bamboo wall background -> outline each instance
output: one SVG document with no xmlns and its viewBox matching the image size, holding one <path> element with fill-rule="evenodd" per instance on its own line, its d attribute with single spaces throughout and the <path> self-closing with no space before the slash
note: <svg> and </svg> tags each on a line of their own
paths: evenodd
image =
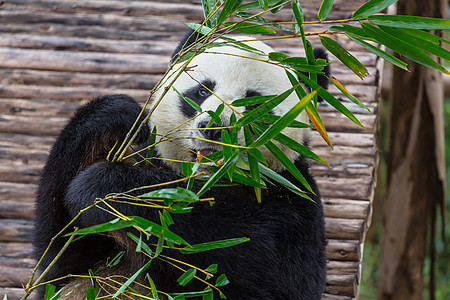
<svg viewBox="0 0 450 300">
<path fill-rule="evenodd" d="M 142 102 L 146 100 L 150 90 L 167 67 L 171 53 L 187 30 L 184 22 L 198 22 L 203 18 L 200 1 L 191 0 L 149 1 L 91 0 L 5 0 L 0 2 L 0 298 L 8 292 L 8 299 L 18 299 L 22 293 L 20 287 L 27 282 L 35 263 L 31 258 L 31 232 L 34 207 L 33 203 L 39 175 L 55 137 L 80 103 L 102 94 L 125 93 Z M 357 298 L 361 270 L 362 246 L 370 221 L 378 153 L 375 144 L 381 64 L 376 57 L 342 36 L 335 36 L 336 40 L 343 45 L 367 67 L 370 74 L 363 82 L 340 63 L 332 64 L 332 74 L 375 113 L 370 114 L 347 101 L 335 87 L 329 90 L 344 102 L 365 126 L 367 130 L 361 129 L 326 105 L 320 105 L 321 114 L 334 146 L 332 151 L 315 132 L 311 144 L 312 150 L 329 162 L 330 166 L 313 164 L 312 169 L 322 195 L 326 219 L 328 270 L 326 290 L 323 299 L 345 300 Z M 352 11 L 362 4 L 364 0 L 336 0 L 329 19 L 349 18 Z M 268 41 L 276 50 L 290 54 L 302 54 L 300 39 Z M 306 0 L 302 2 L 306 22 L 315 20 L 321 0 Z M 289 13 L 276 14 L 277 21 L 290 21 L 292 17 Z M 307 31 L 323 31 L 324 25 L 308 26 Z M 320 47 L 319 39 L 311 37 L 312 47 Z"/>
</svg>

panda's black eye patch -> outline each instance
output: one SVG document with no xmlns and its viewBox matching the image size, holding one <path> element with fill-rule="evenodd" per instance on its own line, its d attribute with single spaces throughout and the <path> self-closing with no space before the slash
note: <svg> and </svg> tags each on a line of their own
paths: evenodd
<svg viewBox="0 0 450 300">
<path fill-rule="evenodd" d="M 196 104 L 201 105 L 208 97 L 212 95 L 211 91 L 213 91 L 216 84 L 210 80 L 206 80 L 199 83 L 195 86 L 187 90 L 182 93 L 184 97 L 188 98 L 196 103 Z M 197 112 L 190 104 L 180 97 L 180 104 L 182 112 L 188 117 L 194 117 Z"/>
<path fill-rule="evenodd" d="M 261 93 L 258 92 L 253 90 L 248 90 L 246 93 L 245 98 L 259 96 L 261 96 Z"/>
</svg>

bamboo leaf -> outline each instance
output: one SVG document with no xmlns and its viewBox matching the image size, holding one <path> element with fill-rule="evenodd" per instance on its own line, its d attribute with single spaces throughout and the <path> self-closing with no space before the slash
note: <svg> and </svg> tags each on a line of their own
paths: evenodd
<svg viewBox="0 0 450 300">
<path fill-rule="evenodd" d="M 139 196 L 141 198 L 165 199 L 175 200 L 184 202 L 191 203 L 199 201 L 199 199 L 197 195 L 191 191 L 178 187 L 176 188 L 167 188 L 149 192 Z"/>
<path fill-rule="evenodd" d="M 290 56 L 284 53 L 278 52 L 272 52 L 268 54 L 269 60 L 276 61 L 280 62 L 281 61 L 289 57 Z"/>
<path fill-rule="evenodd" d="M 296 24 L 293 24 L 293 32 L 296 34 L 300 33 L 302 30 L 303 19 L 303 15 L 302 8 L 298 0 L 294 0 L 296 1 L 292 3 L 292 8 L 294 16 L 293 17 L 295 23 L 296 21 Z"/>
<path fill-rule="evenodd" d="M 177 279 L 177 282 L 180 284 L 178 285 L 184 286 L 192 280 L 196 274 L 196 272 L 197 270 L 192 268 L 192 269 L 187 270 L 186 272 Z"/>
<path fill-rule="evenodd" d="M 264 143 L 267 148 L 277 159 L 300 183 L 309 191 L 313 193 L 312 189 L 309 184 L 301 173 L 294 164 L 274 143 L 269 141 L 269 142 Z M 255 127 L 254 129 L 257 134 L 261 135 L 262 132 Z"/>
<path fill-rule="evenodd" d="M 255 1 L 243 4 L 239 6 L 236 10 L 237 11 L 242 11 L 256 9 L 260 8 L 260 4 L 259 0 L 257 1 Z M 271 6 L 275 5 L 280 1 L 278 0 L 268 0 L 268 5 Z"/>
<path fill-rule="evenodd" d="M 450 40 L 447 40 L 439 36 L 433 34 L 429 32 L 418 29 L 405 28 L 401 28 L 397 27 L 396 30 L 405 34 L 411 35 L 415 37 L 432 43 L 438 45 L 442 42 L 445 43 L 450 44 Z"/>
<path fill-rule="evenodd" d="M 259 147 L 263 145 L 269 141 L 278 134 L 285 128 L 304 110 L 306 106 L 311 100 L 317 92 L 313 90 L 313 92 L 307 95 L 300 100 L 296 105 L 280 118 L 271 126 L 258 137 L 258 138 L 251 146 L 255 147 Z"/>
<path fill-rule="evenodd" d="M 356 117 L 349 111 L 347 107 L 346 107 L 332 95 L 331 94 L 316 83 L 312 81 L 306 76 L 302 73 L 296 72 L 297 76 L 309 86 L 313 89 L 318 89 L 318 94 L 326 101 L 344 115 L 346 116 L 356 124 L 363 128 L 365 128 L 364 127 Z"/>
<path fill-rule="evenodd" d="M 215 27 L 217 23 L 217 12 L 213 13 L 215 4 L 217 2 L 214 0 L 202 0 L 202 5 L 204 16 L 205 21 L 206 19 L 206 25 L 211 28 Z"/>
<path fill-rule="evenodd" d="M 409 71 L 407 67 L 407 63 L 404 62 L 392 55 L 384 51 L 379 48 L 368 43 L 360 39 L 349 34 L 350 35 L 347 35 L 350 39 L 356 42 L 368 50 L 387 61 L 400 68 L 405 69 L 403 70 Z"/>
<path fill-rule="evenodd" d="M 324 126 L 322 121 L 315 107 L 312 103 L 311 103 L 306 106 L 306 111 L 310 120 L 318 132 L 331 148 L 333 148 L 333 147 Z M 286 72 L 286 73 L 292 85 L 297 87 L 295 91 L 299 99 L 307 95 L 303 88 L 299 83 L 297 79 L 294 75 L 287 71 Z"/>
<path fill-rule="evenodd" d="M 362 28 L 349 25 L 345 24 L 342 24 L 342 26 L 331 26 L 328 30 L 328 31 L 333 32 L 339 32 L 358 37 L 367 40 L 376 41 L 372 37 L 365 32 Z"/>
<path fill-rule="evenodd" d="M 216 282 L 215 286 L 218 287 L 224 286 L 228 284 L 229 284 L 229 280 L 227 278 L 225 274 L 221 274 L 223 275 L 220 275 L 216 281 Z"/>
<path fill-rule="evenodd" d="M 333 146 L 330 140 L 324 125 L 319 115 L 315 106 L 311 103 L 306 107 L 306 111 L 309 118 L 311 122 L 315 128 L 319 133 L 326 143 L 333 149 Z"/>
<path fill-rule="evenodd" d="M 276 31 L 270 28 L 264 26 L 249 22 L 238 22 L 232 21 L 234 22 L 226 22 L 225 21 L 224 26 L 229 27 L 233 26 L 233 30 L 239 32 L 243 33 L 256 34 L 264 34 L 264 33 L 268 34 L 272 34 L 276 32 Z"/>
<path fill-rule="evenodd" d="M 382 44 L 394 51 L 418 63 L 431 68 L 439 71 L 445 74 L 450 74 L 449 71 L 436 62 L 430 57 L 423 52 L 414 45 L 398 38 L 392 35 L 388 32 L 380 29 L 370 24 L 362 23 L 361 25 L 364 30 Z"/>
<path fill-rule="evenodd" d="M 273 27 L 280 29 L 284 31 L 291 31 L 289 32 L 293 31 L 284 26 L 278 24 L 274 22 L 268 20 L 260 16 L 256 16 L 253 14 L 245 12 L 238 12 L 234 14 L 234 15 L 240 18 L 247 20 L 247 19 L 260 24 Z"/>
<path fill-rule="evenodd" d="M 334 0 L 323 0 L 323 1 L 319 10 L 318 16 L 320 21 L 322 21 L 326 19 L 328 15 L 331 10 Z"/>
<path fill-rule="evenodd" d="M 217 22 L 217 25 L 221 25 L 225 19 L 237 9 L 242 2 L 244 0 L 227 0 L 220 14 L 219 15 Z"/>
<path fill-rule="evenodd" d="M 400 31 L 399 29 L 379 25 L 379 28 L 392 34 L 402 40 L 408 43 L 414 44 L 418 48 L 430 54 L 435 55 L 442 58 L 446 60 L 450 60 L 450 52 L 447 50 L 437 45 L 414 35 L 404 31 Z"/>
<path fill-rule="evenodd" d="M 153 254 L 152 253 L 152 250 L 150 248 L 146 243 L 142 242 L 141 238 L 136 237 L 135 235 L 130 232 L 127 232 L 127 234 L 134 242 L 142 244 L 141 245 L 141 249 L 149 255 Z"/>
<path fill-rule="evenodd" d="M 212 31 L 213 30 L 209 27 L 205 25 L 194 23 L 186 23 L 186 25 L 195 31 L 198 32 L 203 35 L 207 35 L 211 33 Z"/>
<path fill-rule="evenodd" d="M 198 244 L 193 245 L 179 249 L 182 254 L 191 254 L 198 253 L 221 248 L 229 247 L 240 244 L 246 242 L 250 240 L 249 238 L 244 237 L 242 238 L 236 238 L 216 241 Z"/>
<path fill-rule="evenodd" d="M 278 183 L 291 191 L 304 198 L 314 202 L 305 192 L 300 189 L 295 185 L 276 172 L 261 164 L 259 164 L 261 173 L 262 174 L 267 177 Z"/>
<path fill-rule="evenodd" d="M 152 260 L 151 260 L 148 262 L 142 267 L 125 282 L 116 292 L 112 297 L 112 298 L 116 298 L 117 297 L 126 289 L 127 289 L 130 284 L 143 272 L 150 266 Z"/>
<path fill-rule="evenodd" d="M 268 101 L 262 104 L 256 108 L 251 111 L 247 113 L 241 118 L 237 121 L 237 126 L 243 126 L 249 124 L 263 115 L 267 113 L 278 105 L 283 101 L 292 93 L 295 88 L 296 87 L 292 87 L 292 88 L 288 90 Z"/>
<path fill-rule="evenodd" d="M 202 195 L 218 181 L 227 171 L 230 168 L 236 163 L 239 154 L 239 150 L 235 150 L 235 151 L 228 161 L 227 160 L 217 172 L 211 176 L 209 180 L 203 185 L 201 189 L 197 192 L 197 196 L 199 197 Z"/>
<path fill-rule="evenodd" d="M 176 88 L 172 86 L 173 90 L 185 101 L 193 108 L 200 113 L 202 112 L 202 110 L 200 106 L 192 100 L 187 97 L 183 96 Z"/>
<path fill-rule="evenodd" d="M 246 106 L 250 106 L 262 103 L 267 101 L 276 97 L 278 95 L 267 95 L 265 96 L 256 96 L 238 99 L 233 101 L 231 104 L 232 106 L 239 107 Z"/>
<path fill-rule="evenodd" d="M 367 18 L 367 17 L 379 12 L 398 1 L 399 0 L 370 0 L 363 5 L 358 9 L 355 11 L 352 17 L 353 20 L 359 20 Z"/>
<path fill-rule="evenodd" d="M 251 177 L 255 182 L 260 182 L 260 174 L 258 160 L 255 156 L 255 149 L 249 149 L 247 150 L 248 156 L 247 156 L 250 172 Z M 245 142 L 246 146 L 250 146 L 253 142 L 253 139 L 250 128 L 249 126 L 244 126 L 244 132 Z M 254 187 L 255 193 L 258 203 L 262 202 L 261 201 L 261 188 L 259 187 Z"/>
<path fill-rule="evenodd" d="M 276 115 L 270 114 L 266 114 L 258 119 L 259 122 L 266 124 L 272 124 L 278 120 L 281 117 Z M 314 127 L 310 125 L 305 123 L 294 120 L 293 122 L 286 127 L 297 128 L 312 128 Z"/>
<path fill-rule="evenodd" d="M 152 295 L 153 298 L 157 300 L 159 300 L 158 292 L 156 288 L 156 286 L 154 282 L 151 277 L 150 277 L 148 273 L 146 277 L 149 282 Z"/>
<path fill-rule="evenodd" d="M 343 94 L 347 96 L 347 98 L 357 105 L 365 109 L 370 113 L 371 113 L 370 109 L 367 107 L 362 103 L 353 95 L 334 77 L 331 77 L 333 83 Z"/>
<path fill-rule="evenodd" d="M 416 29 L 439 30 L 450 30 L 450 20 L 436 18 L 420 17 L 416 16 L 396 15 L 375 15 L 367 18 L 370 22 L 377 25 L 381 25 L 393 27 L 410 28 Z"/>
<path fill-rule="evenodd" d="M 268 6 L 268 0 L 258 0 L 260 6 L 264 11 L 267 10 Z"/>
<path fill-rule="evenodd" d="M 368 71 L 357 59 L 346 50 L 337 42 L 329 38 L 324 36 L 320 36 L 320 38 L 322 45 L 341 61 L 345 65 L 350 69 L 357 75 L 362 79 L 368 75 Z"/>
</svg>

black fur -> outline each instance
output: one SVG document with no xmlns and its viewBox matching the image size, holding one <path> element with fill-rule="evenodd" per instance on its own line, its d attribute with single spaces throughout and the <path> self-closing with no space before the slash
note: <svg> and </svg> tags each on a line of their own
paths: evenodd
<svg viewBox="0 0 450 300">
<path fill-rule="evenodd" d="M 197 254 L 183 255 L 176 251 L 163 250 L 166 255 L 203 268 L 215 263 L 219 264 L 219 273 L 225 273 L 231 283 L 221 289 L 229 299 L 320 299 L 325 285 L 326 262 L 325 257 L 325 239 L 322 207 L 318 189 L 309 171 L 308 162 L 301 156 L 295 163 L 315 192 L 314 203 L 299 196 L 279 186 L 271 186 L 263 192 L 262 203 L 257 204 L 253 188 L 244 186 L 215 188 L 206 193 L 204 197 L 214 197 L 216 202 L 212 207 L 206 203 L 197 203 L 190 214 L 172 214 L 175 222 L 171 229 L 192 244 L 237 237 L 250 237 L 250 242 L 231 247 Z M 132 166 L 128 164 L 108 162 L 104 159 L 117 140 L 122 140 L 140 112 L 140 107 L 133 99 L 124 95 L 111 95 L 96 99 L 79 109 L 58 137 L 43 171 L 37 195 L 34 240 L 35 257 L 40 258 L 51 240 L 79 211 L 92 204 L 95 199 L 112 192 L 123 192 L 137 187 L 175 180 L 181 177 L 178 173 L 159 167 Z M 95 269 L 98 263 L 111 258 L 124 247 L 123 240 L 118 241 L 106 236 L 86 236 L 69 247 L 45 278 L 50 280 L 69 274 L 86 274 L 88 269 Z M 155 259 L 148 270 L 158 289 L 167 292 L 174 292 L 204 289 L 204 284 L 194 280 L 184 288 L 177 284 L 176 280 L 182 273 L 163 261 Z M 113 217 L 99 208 L 94 208 L 81 215 L 72 226 L 84 227 L 110 221 Z M 118 203 L 112 205 L 125 215 L 143 217 L 159 223 L 158 212 L 154 209 Z M 144 261 L 138 261 L 133 249 L 129 250 L 122 262 L 122 274 L 128 276 L 136 271 Z M 57 237 L 38 270 L 44 270 L 64 244 L 66 238 Z M 146 142 L 150 133 L 145 127 L 137 143 Z M 302 185 L 287 171 L 281 175 L 298 186 Z M 59 281 L 55 283 L 59 289 L 66 281 Z M 40 289 L 38 299 L 43 299 L 43 289 Z"/>
</svg>

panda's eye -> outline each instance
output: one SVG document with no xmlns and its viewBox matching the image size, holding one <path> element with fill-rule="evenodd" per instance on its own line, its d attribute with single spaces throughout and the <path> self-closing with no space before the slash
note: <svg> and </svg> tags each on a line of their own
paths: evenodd
<svg viewBox="0 0 450 300">
<path fill-rule="evenodd" d="M 205 97 L 209 96 L 210 92 L 205 88 L 200 88 L 198 91 L 198 95 L 201 97 Z"/>
</svg>

